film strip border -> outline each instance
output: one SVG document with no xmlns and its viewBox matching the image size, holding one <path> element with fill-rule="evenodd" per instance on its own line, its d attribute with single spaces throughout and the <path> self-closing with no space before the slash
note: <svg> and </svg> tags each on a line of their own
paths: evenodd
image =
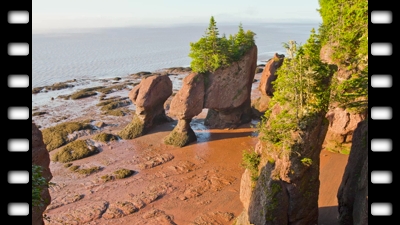
<svg viewBox="0 0 400 225">
<path fill-rule="evenodd" d="M 368 171 L 370 175 L 368 200 L 369 208 L 369 222 L 372 224 L 389 224 L 393 222 L 394 196 L 395 196 L 393 180 L 393 174 L 395 170 L 395 158 L 393 150 L 394 142 L 394 131 L 392 131 L 396 119 L 394 115 L 395 110 L 394 105 L 395 101 L 394 84 L 394 73 L 396 49 L 396 30 L 394 24 L 394 10 L 396 7 L 394 2 L 386 1 L 369 1 L 369 69 L 369 128 L 368 132 L 369 150 L 369 163 Z"/>
<path fill-rule="evenodd" d="M 30 193 L 31 187 L 30 176 L 31 167 L 29 163 L 31 156 L 30 148 L 32 148 L 30 127 L 32 121 L 30 116 L 31 108 L 31 86 L 32 80 L 31 76 L 32 60 L 31 55 L 32 13 L 32 2 L 25 2 L 7 1 L 8 7 L 4 10 L 7 15 L 4 46 L 7 46 L 5 64 L 7 75 L 2 78 L 7 80 L 6 93 L 11 96 L 5 98 L 7 103 L 3 108 L 7 113 L 7 125 L 4 130 L 4 143 L 7 142 L 7 151 L 4 164 L 8 169 L 2 173 L 7 173 L 6 193 L 7 217 L 11 217 L 12 221 L 18 224 L 29 224 L 31 219 L 31 200 Z M 395 66 L 394 58 L 395 54 L 396 36 L 392 10 L 396 8 L 395 1 L 378 2 L 369 1 L 369 42 L 370 46 L 369 69 L 370 82 L 369 91 L 369 131 L 368 140 L 370 144 L 370 158 L 368 170 L 370 174 L 369 197 L 369 222 L 390 224 L 393 218 L 394 198 L 393 171 L 396 164 L 391 162 L 395 158 L 393 150 L 394 146 L 393 136 L 395 131 L 391 129 L 395 123 L 393 102 L 395 102 L 393 88 L 394 78 L 392 73 Z"/>
<path fill-rule="evenodd" d="M 7 200 L 2 202 L 8 207 L 3 207 L 3 212 L 7 212 L 5 219 L 6 223 L 21 224 L 31 224 L 32 217 L 31 202 L 31 165 L 30 167 L 32 145 L 29 140 L 31 139 L 31 125 L 32 121 L 31 116 L 31 77 L 32 59 L 31 55 L 32 31 L 31 17 L 32 7 L 32 1 L 8 1 L 3 4 L 4 8 L 5 29 L 2 33 L 3 51 L 4 56 L 2 64 L 6 69 L 6 73 L 3 77 L 3 82 L 6 86 L 3 93 L 7 102 L 3 108 L 3 112 L 7 112 L 7 121 L 2 133 L 4 138 L 2 143 L 7 143 L 7 148 L 6 157 L 3 158 L 3 175 L 7 174 L 7 178 L 6 189 L 3 193 Z"/>
</svg>

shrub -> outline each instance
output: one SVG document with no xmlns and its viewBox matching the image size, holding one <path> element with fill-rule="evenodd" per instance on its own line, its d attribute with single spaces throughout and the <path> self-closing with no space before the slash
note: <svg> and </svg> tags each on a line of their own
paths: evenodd
<svg viewBox="0 0 400 225">
<path fill-rule="evenodd" d="M 37 207 L 39 207 L 43 205 L 43 201 L 44 201 L 41 196 L 42 189 L 47 187 L 47 183 L 45 178 L 42 175 L 42 167 L 37 165 L 32 165 L 32 208 Z"/>
<path fill-rule="evenodd" d="M 257 181 L 258 179 L 258 165 L 259 167 L 261 157 L 256 152 L 252 151 L 245 151 L 243 152 L 242 161 L 242 165 L 245 169 L 249 169 L 251 173 L 251 180 L 253 181 Z"/>
</svg>

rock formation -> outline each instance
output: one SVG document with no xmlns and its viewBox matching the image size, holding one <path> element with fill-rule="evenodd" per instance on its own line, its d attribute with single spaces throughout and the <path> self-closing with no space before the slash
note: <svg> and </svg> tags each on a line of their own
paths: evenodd
<svg viewBox="0 0 400 225">
<path fill-rule="evenodd" d="M 327 134 L 324 143 L 323 147 L 331 151 L 338 152 L 342 152 L 344 153 L 350 151 L 351 144 L 354 131 L 356 128 L 358 123 L 363 120 L 365 116 L 361 114 L 351 113 L 346 110 L 342 108 L 337 107 L 329 110 L 325 117 L 329 120 L 329 126 Z"/>
<path fill-rule="evenodd" d="M 166 116 L 164 106 L 164 102 L 171 96 L 172 92 L 172 83 L 167 75 L 155 75 L 142 79 L 140 83 L 131 90 L 129 94 L 129 98 L 136 106 L 136 112 L 132 120 L 133 121 L 118 134 L 125 139 L 132 139 L 142 135 L 147 132 L 150 128 L 159 123 L 163 122 L 170 121 L 170 118 Z"/>
<path fill-rule="evenodd" d="M 275 53 L 274 57 L 267 62 L 269 63 L 266 64 L 262 74 L 261 77 L 260 83 L 258 88 L 261 93 L 261 97 L 252 101 L 252 106 L 253 114 L 258 118 L 262 116 L 268 108 L 268 106 L 270 99 L 273 95 L 274 90 L 273 87 L 272 82 L 276 80 L 277 79 L 277 75 L 275 73 L 279 67 L 283 64 L 284 59 L 284 55 L 280 55 L 276 53 Z"/>
<path fill-rule="evenodd" d="M 260 156 L 260 163 L 258 167 L 258 178 L 256 182 L 252 181 L 251 174 L 248 168 L 242 175 L 240 193 L 240 198 L 244 206 L 244 210 L 238 219 L 238 224 L 271 225 L 291 224 L 302 225 L 313 225 L 318 223 L 318 208 L 319 174 L 320 151 L 326 133 L 327 127 L 326 119 L 324 118 L 325 112 L 322 112 L 309 119 L 307 125 L 298 133 L 292 135 L 293 142 L 289 147 L 290 151 L 283 155 L 281 151 L 282 147 L 278 147 L 268 141 L 259 140 L 254 151 Z M 274 117 L 280 113 L 282 109 L 279 105 L 275 105 L 270 118 Z M 270 127 L 269 122 L 265 126 Z"/>
<path fill-rule="evenodd" d="M 45 179 L 47 183 L 52 179 L 52 174 L 49 167 L 50 161 L 50 157 L 45 145 L 43 141 L 42 133 L 37 127 L 35 123 L 32 123 L 32 165 L 36 165 L 41 166 L 42 170 L 42 175 Z M 51 198 L 47 186 L 43 188 L 41 196 L 44 201 L 42 206 L 36 207 L 32 209 L 32 225 L 44 225 L 43 217 L 43 213 L 48 205 L 50 204 Z"/>
<path fill-rule="evenodd" d="M 364 224 L 362 225 L 368 224 L 368 179 L 369 175 L 368 170 L 368 125 L 367 120 L 360 122 L 354 132 L 352 143 L 351 150 L 342 180 L 339 189 L 337 197 L 338 198 L 339 222 L 343 225 L 351 225 L 355 224 L 359 225 Z"/>
<path fill-rule="evenodd" d="M 269 60 L 264 69 L 261 78 L 259 86 L 259 89 L 262 94 L 265 95 L 272 97 L 274 91 L 272 83 L 274 81 L 277 79 L 277 75 L 275 73 L 278 68 L 283 64 L 284 57 L 283 53 L 282 55 L 275 53 L 273 58 Z"/>
<path fill-rule="evenodd" d="M 170 107 L 170 114 L 176 116 L 178 120 L 178 125 L 165 139 L 167 144 L 180 143 L 178 146 L 182 146 L 197 139 L 189 125 L 192 118 L 201 112 L 203 108 L 209 108 L 208 113 L 204 123 L 211 128 L 232 128 L 251 120 L 251 103 L 250 98 L 252 82 L 253 82 L 257 59 L 257 47 L 253 46 L 238 62 L 233 62 L 230 66 L 218 69 L 212 73 L 191 73 L 183 80 L 182 87 L 172 100 Z M 175 140 L 178 136 L 180 140 Z"/>
<path fill-rule="evenodd" d="M 361 113 L 350 112 L 349 110 L 339 107 L 339 104 L 332 99 L 331 98 L 329 109 L 325 117 L 329 120 L 329 126 L 326 137 L 324 141 L 323 147 L 331 151 L 347 153 L 350 150 L 353 133 L 358 123 L 365 119 L 365 115 Z M 320 55 L 321 61 L 336 66 L 336 62 L 332 59 L 333 49 L 331 45 L 326 45 L 321 48 Z M 336 80 L 337 83 L 339 83 L 350 78 L 351 72 L 344 68 L 338 67 L 336 75 L 332 79 Z"/>
</svg>

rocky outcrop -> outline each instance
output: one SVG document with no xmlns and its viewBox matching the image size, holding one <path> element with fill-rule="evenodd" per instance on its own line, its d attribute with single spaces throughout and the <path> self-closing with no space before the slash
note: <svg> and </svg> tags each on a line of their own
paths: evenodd
<svg viewBox="0 0 400 225">
<path fill-rule="evenodd" d="M 251 106 L 252 104 L 253 115 L 258 118 L 265 114 L 266 110 L 268 109 L 268 105 L 274 91 L 272 83 L 274 81 L 277 79 L 277 75 L 275 74 L 278 68 L 282 66 L 285 56 L 275 53 L 274 57 L 269 60 L 264 69 L 262 73 L 261 78 L 258 89 L 262 95 L 260 97 L 252 101 Z"/>
<path fill-rule="evenodd" d="M 172 92 L 172 83 L 168 76 L 164 75 L 154 75 L 149 77 L 142 79 L 140 83 L 131 90 L 128 96 L 131 101 L 136 105 L 136 112 L 132 121 L 125 129 L 120 132 L 120 136 L 125 139 L 130 139 L 135 138 L 144 134 L 152 127 L 157 124 L 163 122 L 170 121 L 170 118 L 166 116 L 164 106 L 165 101 L 171 96 Z"/>
<path fill-rule="evenodd" d="M 233 127 L 251 120 L 251 108 L 250 104 L 251 90 L 252 83 L 254 78 L 257 59 L 257 47 L 255 46 L 244 55 L 240 61 L 233 63 L 230 67 L 219 69 L 213 73 L 205 75 L 205 85 L 204 108 L 210 109 L 204 123 L 211 128 L 222 128 Z"/>
<path fill-rule="evenodd" d="M 329 126 L 326 137 L 324 141 L 323 148 L 334 152 L 345 153 L 347 154 L 350 150 L 352 140 L 352 136 L 357 124 L 366 118 L 366 115 L 359 113 L 355 113 L 348 110 L 339 106 L 339 105 L 335 100 L 331 98 L 330 103 L 329 109 L 325 117 L 329 120 Z M 320 57 L 321 61 L 329 64 L 334 67 L 335 67 L 336 73 L 333 77 L 333 82 L 339 84 L 344 81 L 350 78 L 352 73 L 351 71 L 344 67 L 338 66 L 338 62 L 334 61 L 332 57 L 334 50 L 332 45 L 327 44 L 322 47 L 320 53 Z"/>
<path fill-rule="evenodd" d="M 190 74 L 183 80 L 182 87 L 173 98 L 170 107 L 170 114 L 177 117 L 178 121 L 178 126 L 165 138 L 167 144 L 174 143 L 184 143 L 181 141 L 172 141 L 174 136 L 186 141 L 185 145 L 196 138 L 189 124 L 192 118 L 200 113 L 203 108 L 209 108 L 208 113 L 204 123 L 211 128 L 233 128 L 243 123 L 251 121 L 251 103 L 250 99 L 252 82 L 253 82 L 257 59 L 257 47 L 255 46 L 244 55 L 240 61 L 234 62 L 230 66 L 218 69 L 212 73 L 199 74 L 195 73 Z"/>
<path fill-rule="evenodd" d="M 368 125 L 367 121 L 363 121 L 358 124 L 354 132 L 351 150 L 342 180 L 339 188 L 337 197 L 338 199 L 339 221 L 341 225 L 364 225 L 368 224 L 368 157 Z"/>
<path fill-rule="evenodd" d="M 325 117 L 329 120 L 329 126 L 328 130 L 323 146 L 326 149 L 334 152 L 347 153 L 350 151 L 354 130 L 356 129 L 357 125 L 360 121 L 364 120 L 365 116 L 361 114 L 350 113 L 346 110 L 342 108 L 334 108 L 329 110 Z"/>
<path fill-rule="evenodd" d="M 237 220 L 242 224 L 267 225 L 295 224 L 298 225 L 313 225 L 318 223 L 318 205 L 320 152 L 327 128 L 327 124 L 324 117 L 325 112 L 322 112 L 309 118 L 307 124 L 301 131 L 292 134 L 292 143 L 288 148 L 287 153 L 282 153 L 282 146 L 278 147 L 267 141 L 260 140 L 256 146 L 255 151 L 260 157 L 260 163 L 258 167 L 258 178 L 256 182 L 252 181 L 251 174 L 248 168 L 244 173 L 241 181 L 240 198 L 244 206 L 244 210 Z M 280 113 L 281 107 L 275 104 L 270 118 L 273 118 Z M 268 121 L 266 127 L 270 126 Z"/>
<path fill-rule="evenodd" d="M 42 133 L 37 127 L 35 123 L 32 123 L 32 165 L 36 165 L 41 166 L 42 170 L 42 175 L 45 179 L 47 184 L 52 178 L 52 174 L 49 167 L 50 163 L 50 158 L 49 153 L 46 148 L 46 146 L 43 141 Z M 43 213 L 48 205 L 50 204 L 51 198 L 47 186 L 45 186 L 41 192 L 41 196 L 44 201 L 40 207 L 34 207 L 32 210 L 32 225 L 44 225 L 43 217 Z"/>
<path fill-rule="evenodd" d="M 277 75 L 275 73 L 278 68 L 283 64 L 284 58 L 285 57 L 282 53 L 282 55 L 275 53 L 274 57 L 268 61 L 263 71 L 260 82 L 259 87 L 260 92 L 264 95 L 271 96 L 269 97 L 273 96 L 274 89 L 273 88 L 272 82 L 276 80 L 277 79 Z"/>
</svg>

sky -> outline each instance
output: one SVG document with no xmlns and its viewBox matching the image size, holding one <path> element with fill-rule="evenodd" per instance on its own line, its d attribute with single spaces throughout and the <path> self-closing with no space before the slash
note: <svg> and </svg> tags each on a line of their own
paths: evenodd
<svg viewBox="0 0 400 225">
<path fill-rule="evenodd" d="M 214 16 L 215 20 L 220 24 L 225 23 L 234 23 L 234 24 L 250 22 L 264 23 L 275 22 L 320 22 L 321 18 L 317 10 L 319 7 L 318 0 L 32 0 L 32 24 L 33 32 L 47 30 L 110 27 L 141 26 L 170 26 L 189 23 L 208 24 L 210 16 Z"/>
</svg>

